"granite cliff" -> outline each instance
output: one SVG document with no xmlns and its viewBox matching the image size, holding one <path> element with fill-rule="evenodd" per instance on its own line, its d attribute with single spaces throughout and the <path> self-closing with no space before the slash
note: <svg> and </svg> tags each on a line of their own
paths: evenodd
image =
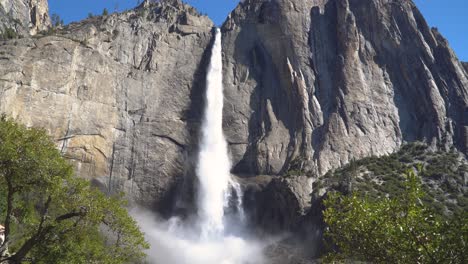
<svg viewBox="0 0 468 264">
<path fill-rule="evenodd" d="M 276 191 L 265 191 L 264 187 L 280 190 L 286 188 L 288 192 L 285 204 L 277 205 L 306 214 L 310 204 L 309 197 L 314 179 L 355 159 L 373 155 L 379 156 L 396 151 L 404 142 L 424 141 L 436 148 L 448 149 L 454 147 L 466 155 L 468 150 L 468 73 L 444 39 L 435 29 L 430 29 L 413 3 L 406 0 L 246 0 L 239 4 L 222 26 L 223 38 L 225 98 L 224 127 L 233 162 L 233 173 L 245 178 L 261 174 L 268 180 L 293 170 L 310 176 L 276 180 L 253 188 L 253 192 L 266 192 L 266 199 L 273 199 Z M 42 127 L 50 133 L 65 156 L 75 164 L 79 176 L 89 178 L 108 192 L 125 191 L 131 199 L 160 211 L 172 209 L 176 188 L 184 188 L 189 193 L 203 105 L 205 71 L 213 36 L 211 20 L 178 0 L 165 0 L 160 2 L 146 1 L 135 9 L 123 13 L 91 18 L 48 32 L 0 42 L 0 111 L 28 125 Z M 12 3 L 24 3 L 18 0 L 0 2 L 0 12 L 5 12 Z M 22 25 L 30 25 L 30 16 L 21 16 Z M 293 209 L 289 208 L 291 198 L 295 200 Z"/>
<path fill-rule="evenodd" d="M 47 0 L 0 0 L 0 31 L 4 31 L 8 29 L 14 30 L 18 34 L 24 36 L 33 35 L 40 31 L 47 30 L 51 25 Z"/>
<path fill-rule="evenodd" d="M 453 145 L 466 154 L 468 149 L 468 83 L 467 74 L 444 38 L 434 29 L 430 29 L 412 1 L 388 0 L 373 0 L 369 1 L 349 0 L 310 1 L 294 0 L 261 1 L 246 0 L 236 8 L 224 24 L 226 61 L 225 65 L 226 109 L 226 132 L 233 151 L 234 172 L 244 174 L 282 174 L 296 163 L 302 170 L 321 175 L 354 159 L 372 155 L 382 155 L 398 149 L 402 142 L 423 141 L 445 148 Z"/>
<path fill-rule="evenodd" d="M 78 175 L 91 179 L 108 192 L 124 191 L 134 200 L 159 209 L 167 203 L 166 197 L 189 168 L 201 114 L 204 86 L 205 54 L 210 45 L 213 25 L 210 19 L 178 1 L 165 1 L 157 4 L 146 2 L 134 10 L 104 17 L 96 17 L 44 34 L 2 42 L 0 46 L 0 108 L 2 112 L 30 126 L 44 127 L 56 141 L 63 154 L 76 165 Z"/>
</svg>

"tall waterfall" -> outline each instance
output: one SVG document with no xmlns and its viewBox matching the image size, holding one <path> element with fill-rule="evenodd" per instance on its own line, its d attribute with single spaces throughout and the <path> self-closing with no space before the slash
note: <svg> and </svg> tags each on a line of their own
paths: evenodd
<svg viewBox="0 0 468 264">
<path fill-rule="evenodd" d="M 231 166 L 226 141 L 223 134 L 222 123 L 223 97 L 221 31 L 217 29 L 207 76 L 206 99 L 199 152 L 197 161 L 196 174 L 198 178 L 197 201 L 197 213 L 195 217 L 180 220 L 176 215 L 167 221 L 155 221 L 149 212 L 138 212 L 134 214 L 152 247 L 148 254 L 150 263 L 165 264 L 263 264 L 262 244 L 251 240 L 247 240 L 239 230 L 242 230 L 244 216 L 242 206 L 242 193 L 239 183 L 232 179 L 230 173 Z M 227 214 L 227 209 L 237 214 Z"/>
<path fill-rule="evenodd" d="M 222 56 L 221 34 L 219 29 L 216 29 L 216 34 L 207 75 L 206 100 L 206 104 L 202 129 L 202 136 L 196 173 L 199 180 L 198 201 L 198 213 L 200 220 L 202 238 L 209 238 L 214 236 L 218 236 L 224 232 L 224 209 L 228 202 L 230 195 L 227 195 L 229 191 L 230 175 L 230 162 L 227 148 L 227 144 L 223 134 L 222 125 L 223 101 Z"/>
</svg>

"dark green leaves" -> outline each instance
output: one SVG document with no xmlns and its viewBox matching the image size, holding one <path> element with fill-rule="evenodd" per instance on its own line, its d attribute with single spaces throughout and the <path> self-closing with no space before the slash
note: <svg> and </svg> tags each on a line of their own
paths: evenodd
<svg viewBox="0 0 468 264">
<path fill-rule="evenodd" d="M 73 169 L 61 156 L 54 144 L 44 131 L 25 127 L 1 116 L 0 121 L 0 221 L 4 222 L 7 241 L 11 255 L 8 259 L 14 263 L 30 262 L 39 263 L 126 263 L 144 258 L 143 249 L 148 247 L 134 220 L 129 216 L 125 208 L 125 203 L 121 196 L 115 197 L 107 197 L 84 180 L 73 177 Z"/>
<path fill-rule="evenodd" d="M 367 261 L 375 263 L 466 263 L 467 259 L 468 227 L 468 216 L 466 212 L 449 218 L 444 218 L 431 212 L 421 201 L 424 195 L 421 186 L 420 180 L 413 170 L 409 170 L 406 174 L 405 191 L 400 195 L 394 198 L 368 199 L 364 196 L 357 193 L 347 196 L 337 193 L 330 193 L 325 202 L 324 220 L 328 226 L 326 236 L 335 247 L 335 251 L 327 256 L 326 260 L 330 261 L 345 260 Z"/>
</svg>

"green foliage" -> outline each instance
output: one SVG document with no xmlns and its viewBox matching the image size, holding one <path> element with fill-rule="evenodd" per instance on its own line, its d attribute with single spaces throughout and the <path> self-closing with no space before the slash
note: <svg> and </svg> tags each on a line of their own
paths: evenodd
<svg viewBox="0 0 468 264">
<path fill-rule="evenodd" d="M 126 263 L 144 258 L 143 249 L 149 247 L 134 220 L 128 215 L 122 197 L 108 197 L 84 180 L 73 177 L 72 167 L 63 159 L 53 143 L 44 131 L 25 127 L 7 119 L 3 115 L 0 119 L 0 218 L 4 221 L 6 240 L 4 246 L 8 246 L 11 254 L 7 259 L 13 263 L 21 263 L 27 260 L 33 263 Z"/>
<path fill-rule="evenodd" d="M 94 17 L 93 13 L 89 12 L 87 16 L 88 20 L 90 18 L 92 18 Z"/>
<path fill-rule="evenodd" d="M 55 13 L 51 15 L 51 22 L 53 27 L 59 27 L 64 25 L 64 23 L 63 19 L 61 19 L 59 15 Z"/>
<path fill-rule="evenodd" d="M 102 14 L 102 16 L 108 16 L 109 14 L 108 10 L 106 9 L 108 8 L 104 8 Z"/>
<path fill-rule="evenodd" d="M 421 203 L 424 193 L 420 179 L 412 169 L 405 173 L 404 191 L 398 196 L 390 198 L 369 199 L 357 193 L 347 196 L 337 193 L 330 193 L 324 204 L 326 208 L 324 212 L 324 220 L 327 225 L 326 236 L 336 248 L 325 258 L 326 262 L 338 262 L 346 260 L 363 261 L 375 263 L 466 263 L 468 259 L 468 215 L 466 211 L 446 219 L 434 213 Z"/>
<path fill-rule="evenodd" d="M 40 32 L 42 36 L 43 35 L 48 36 L 57 34 L 59 32 L 60 28 L 64 26 L 64 21 L 60 17 L 58 14 L 55 13 L 51 15 L 51 24 L 53 25 L 46 30 Z"/>
<path fill-rule="evenodd" d="M 18 37 L 18 35 L 14 29 L 8 27 L 4 27 L 2 31 L 0 33 L 0 39 L 3 40 L 13 39 Z"/>
<path fill-rule="evenodd" d="M 296 157 L 296 158 L 290 161 L 289 168 L 284 174 L 285 177 L 296 176 L 303 175 L 307 174 L 303 167 L 304 163 L 303 159 L 300 157 Z"/>
<path fill-rule="evenodd" d="M 392 154 L 379 157 L 368 157 L 351 162 L 347 165 L 334 171 L 330 171 L 315 182 L 313 187 L 315 197 L 321 191 L 333 190 L 345 193 L 356 191 L 369 199 L 377 199 L 381 197 L 397 197 L 405 191 L 404 180 L 403 176 L 408 169 L 415 168 L 417 164 L 422 164 L 425 169 L 421 172 L 422 182 L 422 187 L 427 194 L 422 200 L 425 204 L 433 209 L 439 214 L 452 214 L 468 210 L 468 205 L 465 200 L 468 196 L 465 186 L 464 176 L 468 171 L 468 165 L 464 159 L 460 157 L 458 153 L 451 151 L 447 152 L 437 151 L 432 151 L 423 143 L 416 142 L 403 145 L 400 150 Z"/>
</svg>

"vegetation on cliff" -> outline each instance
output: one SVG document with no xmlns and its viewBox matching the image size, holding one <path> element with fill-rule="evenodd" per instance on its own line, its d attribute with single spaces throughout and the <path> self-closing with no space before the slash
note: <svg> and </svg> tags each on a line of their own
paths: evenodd
<svg viewBox="0 0 468 264">
<path fill-rule="evenodd" d="M 0 40 L 4 40 L 13 39 L 18 37 L 18 35 L 15 31 L 15 30 L 9 27 L 4 27 L 2 31 L 0 28 Z"/>
<path fill-rule="evenodd" d="M 468 259 L 468 197 L 465 179 L 468 175 L 468 165 L 463 155 L 453 150 L 447 151 L 435 150 L 423 143 L 405 144 L 398 152 L 380 157 L 370 157 L 353 161 L 345 167 L 329 172 L 314 183 L 314 198 L 325 197 L 324 202 L 323 219 L 325 223 L 325 237 L 331 250 L 325 260 L 332 262 L 347 260 L 368 261 L 374 263 L 465 263 Z"/>
<path fill-rule="evenodd" d="M 355 191 L 371 199 L 386 197 L 392 198 L 402 195 L 405 191 L 405 172 L 409 169 L 414 169 L 422 165 L 422 170 L 418 173 L 421 178 L 422 187 L 426 195 L 421 198 L 424 204 L 440 214 L 449 215 L 458 212 L 468 211 L 468 195 L 465 180 L 468 175 L 468 164 L 463 156 L 454 150 L 447 151 L 433 150 L 427 145 L 422 143 L 411 143 L 405 145 L 397 152 L 381 157 L 369 157 L 353 161 L 349 164 L 339 169 L 329 172 L 314 183 L 313 190 L 313 197 L 318 198 L 328 191 L 338 191 L 348 195 Z"/>
<path fill-rule="evenodd" d="M 0 218 L 5 228 L 5 241 L 1 247 L 0 262 L 17 263 L 29 262 L 34 263 L 126 263 L 139 260 L 144 256 L 143 250 L 147 245 L 142 234 L 134 221 L 125 209 L 125 201 L 120 197 L 107 197 L 85 180 L 74 177 L 72 167 L 61 155 L 44 131 L 23 126 L 1 116 L 0 123 Z"/>
<path fill-rule="evenodd" d="M 370 199 L 358 193 L 346 196 L 337 192 L 330 193 L 325 201 L 324 221 L 327 225 L 326 236 L 334 246 L 334 250 L 325 259 L 331 262 L 346 260 L 355 260 L 376 263 L 465 263 L 468 259 L 468 212 L 456 212 L 453 216 L 445 217 L 435 212 L 421 202 L 425 195 L 419 176 L 412 170 L 407 170 L 403 184 L 404 189 L 398 196 Z"/>
</svg>

